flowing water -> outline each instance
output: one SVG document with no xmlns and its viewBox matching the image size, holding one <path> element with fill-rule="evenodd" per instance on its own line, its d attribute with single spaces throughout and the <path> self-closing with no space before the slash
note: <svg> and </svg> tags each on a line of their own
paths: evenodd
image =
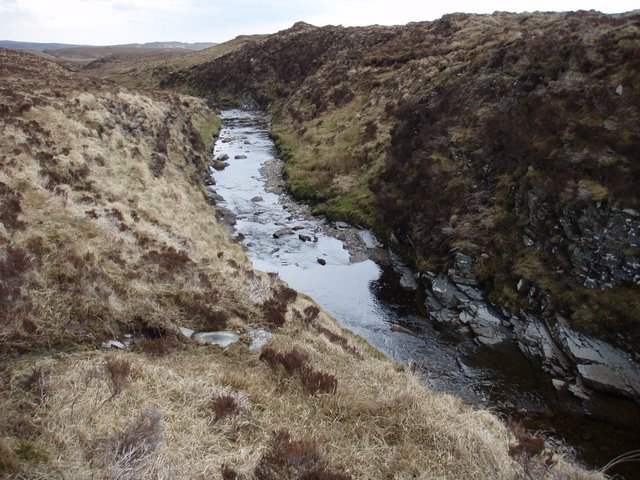
<svg viewBox="0 0 640 480">
<path fill-rule="evenodd" d="M 422 305 L 415 293 L 402 288 L 398 276 L 391 267 L 382 267 L 369 259 L 354 263 L 343 242 L 328 234 L 324 220 L 299 213 L 305 209 L 290 208 L 291 202 L 283 202 L 283 196 L 269 192 L 261 169 L 277 155 L 269 134 L 269 118 L 260 112 L 229 110 L 222 113 L 222 128 L 214 149 L 214 156 L 228 155 L 230 164 L 225 170 L 215 173 L 215 191 L 225 199 L 218 204 L 236 214 L 235 231 L 240 237 L 255 268 L 264 271 L 275 272 L 293 288 L 308 295 L 349 329 L 362 336 L 386 355 L 411 367 L 433 389 L 459 396 L 473 404 L 522 421 L 527 427 L 542 431 L 560 444 L 574 448 L 577 457 L 592 468 L 600 467 L 620 453 L 640 447 L 640 414 L 637 406 L 629 401 L 597 396 L 587 407 L 572 396 L 557 393 L 551 385 L 550 378 L 523 356 L 515 344 L 505 343 L 495 347 L 479 347 L 472 341 L 441 330 L 421 313 Z M 283 228 L 290 228 L 295 232 L 276 238 L 273 233 Z M 634 471 L 628 468 L 624 472 L 627 479 L 633 478 Z"/>
</svg>

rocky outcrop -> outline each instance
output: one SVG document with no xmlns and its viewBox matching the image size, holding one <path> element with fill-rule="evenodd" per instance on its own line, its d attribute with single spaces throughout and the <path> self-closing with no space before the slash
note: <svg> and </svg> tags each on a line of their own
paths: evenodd
<svg viewBox="0 0 640 480">
<path fill-rule="evenodd" d="M 457 253 L 455 259 L 455 267 L 451 269 L 445 274 L 436 275 L 432 274 L 428 275 L 424 278 L 427 284 L 426 295 L 426 306 L 430 316 L 438 322 L 452 324 L 465 333 L 471 332 L 479 344 L 492 345 L 511 339 L 510 324 L 493 308 L 485 301 L 481 292 L 476 288 L 477 282 L 471 270 L 473 259 L 468 255 Z"/>
<path fill-rule="evenodd" d="M 477 281 L 472 271 L 473 258 L 459 252 L 455 257 L 455 265 L 445 274 L 427 274 L 422 278 L 426 295 L 425 305 L 430 317 L 440 323 L 455 327 L 462 333 L 472 335 L 478 344 L 491 345 L 507 341 L 515 341 L 526 356 L 541 362 L 542 368 L 551 375 L 554 386 L 566 388 L 579 398 L 589 400 L 588 388 L 640 400 L 640 366 L 622 351 L 602 341 L 572 330 L 564 318 L 556 317 L 552 325 L 544 318 L 523 312 L 517 315 L 510 315 L 505 310 L 492 306 L 477 287 Z M 522 282 L 519 288 L 525 288 Z"/>
<path fill-rule="evenodd" d="M 640 285 L 640 214 L 632 208 L 622 209 L 604 205 L 599 202 L 583 207 L 573 205 L 565 206 L 557 217 L 547 204 L 540 201 L 534 191 L 529 191 L 527 197 L 527 204 L 529 224 L 525 236 L 525 245 L 546 250 L 553 254 L 567 252 L 571 265 L 567 272 L 586 288 L 610 289 L 625 283 Z M 548 229 L 549 221 L 556 222 L 550 236 Z M 562 237 L 562 241 L 555 240 L 552 244 L 551 238 L 555 235 Z M 558 245 L 562 246 L 561 252 Z"/>
<path fill-rule="evenodd" d="M 588 288 L 612 288 L 625 282 L 640 285 L 640 259 L 637 254 L 640 247 L 640 214 L 632 209 L 620 209 L 593 207 L 578 212 L 574 209 L 565 209 L 559 222 L 566 238 L 573 268 L 572 273 Z"/>
</svg>

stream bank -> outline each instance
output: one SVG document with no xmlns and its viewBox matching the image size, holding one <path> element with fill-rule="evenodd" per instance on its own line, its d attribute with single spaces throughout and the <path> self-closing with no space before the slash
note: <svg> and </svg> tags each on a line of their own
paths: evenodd
<svg viewBox="0 0 640 480">
<path fill-rule="evenodd" d="M 540 355 L 547 353 L 546 330 L 532 320 L 527 323 L 517 323 L 490 306 L 477 289 L 470 271 L 472 259 L 462 254 L 458 256 L 455 268 L 444 274 L 418 279 L 384 250 L 369 232 L 340 222 L 332 223 L 311 215 L 308 206 L 298 204 L 284 193 L 274 146 L 268 135 L 270 127 L 269 118 L 260 113 L 234 110 L 223 112 L 223 124 L 213 157 L 229 164 L 215 173 L 215 201 L 257 269 L 276 272 L 292 287 L 310 296 L 349 329 L 362 336 L 382 352 L 412 369 L 433 389 L 458 396 L 470 403 L 522 421 L 527 427 L 542 431 L 561 448 L 573 448 L 579 458 L 593 468 L 602 466 L 614 457 L 640 444 L 640 415 L 637 405 L 626 399 L 592 392 L 575 382 L 587 395 L 575 395 L 569 383 L 559 385 L 541 368 Z M 571 378 L 570 364 L 549 362 L 547 370 L 555 372 L 557 378 Z M 427 286 L 426 291 L 418 287 L 419 283 Z M 608 439 L 596 444 L 593 439 Z M 515 339 L 532 339 L 523 343 Z"/>
</svg>

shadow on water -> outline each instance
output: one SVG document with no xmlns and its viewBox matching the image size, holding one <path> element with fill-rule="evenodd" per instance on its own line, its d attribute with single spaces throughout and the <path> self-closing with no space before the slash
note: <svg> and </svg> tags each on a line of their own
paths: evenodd
<svg viewBox="0 0 640 480">
<path fill-rule="evenodd" d="M 539 366 L 532 364 L 512 342 L 490 347 L 478 347 L 472 340 L 442 329 L 427 319 L 423 303 L 414 292 L 402 288 L 397 276 L 391 267 L 382 268 L 371 260 L 352 263 L 343 242 L 324 233 L 322 219 L 294 215 L 283 206 L 280 196 L 267 191 L 259 169 L 276 155 L 275 148 L 268 134 L 270 126 L 268 117 L 258 112 L 231 110 L 222 113 L 223 125 L 214 149 L 214 156 L 228 155 L 230 166 L 215 174 L 216 192 L 225 199 L 221 205 L 237 215 L 236 231 L 244 236 L 243 244 L 256 269 L 275 272 L 292 287 L 310 296 L 349 329 L 362 336 L 386 355 L 411 367 L 433 389 L 459 396 L 468 402 L 521 421 L 529 428 L 545 432 L 549 436 L 561 439 L 576 450 L 577 456 L 591 468 L 600 467 L 617 455 L 640 446 L 640 409 L 630 401 L 596 395 L 587 406 L 567 392 L 557 392 Z M 292 231 L 277 238 L 272 233 L 287 227 Z M 627 479 L 634 478 L 635 471 L 629 467 L 623 471 Z M 300 235 L 313 240 L 302 241 Z"/>
</svg>

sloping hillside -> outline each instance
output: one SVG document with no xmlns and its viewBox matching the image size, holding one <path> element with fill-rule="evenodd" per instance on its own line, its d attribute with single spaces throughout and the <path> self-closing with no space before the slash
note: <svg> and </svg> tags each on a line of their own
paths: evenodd
<svg viewBox="0 0 640 480">
<path fill-rule="evenodd" d="M 512 479 L 549 475 L 555 478 L 603 478 L 571 466 L 520 427 L 509 430 L 490 412 L 473 410 L 452 397 L 428 391 L 415 376 L 382 357 L 359 338 L 343 330 L 313 304 L 286 287 L 274 274 L 253 272 L 240 247 L 232 243 L 225 228 L 215 220 L 215 209 L 206 202 L 202 182 L 208 172 L 206 154 L 217 126 L 214 114 L 203 100 L 166 93 L 141 93 L 77 76 L 36 55 L 0 50 L 0 166 L 0 474 L 4 478 L 126 479 L 143 478 L 307 479 L 390 478 Z M 179 326 L 201 331 L 225 329 L 241 334 L 241 341 L 224 348 L 187 340 Z M 132 343 L 122 350 L 98 348 L 105 339 Z M 269 343 L 257 349 L 251 339 L 258 331 Z"/>
<path fill-rule="evenodd" d="M 263 35 L 255 35 L 251 36 L 240 36 L 230 41 L 195 51 L 180 49 L 115 49 L 111 53 L 102 55 L 89 62 L 83 62 L 79 72 L 89 76 L 99 78 L 107 78 L 116 82 L 121 85 L 132 87 L 157 88 L 161 80 L 176 71 L 190 68 L 194 66 L 234 52 L 250 41 L 258 41 Z M 57 55 L 57 61 L 64 65 L 68 64 L 63 55 Z M 105 52 L 99 50 L 100 55 Z"/>
<path fill-rule="evenodd" d="M 607 16 L 590 11 L 561 14 L 448 15 L 435 22 L 410 24 L 404 27 L 318 28 L 304 24 L 246 45 L 236 52 L 167 76 L 163 84 L 219 99 L 254 100 L 274 112 L 274 134 L 279 137 L 291 192 L 314 205 L 315 212 L 368 225 L 412 260 L 420 271 L 444 271 L 452 265 L 454 251 L 469 254 L 475 259 L 474 269 L 491 300 L 513 312 L 534 312 L 552 321 L 559 315 L 569 320 L 572 326 L 637 352 L 640 341 L 639 178 L 640 14 Z"/>
</svg>

